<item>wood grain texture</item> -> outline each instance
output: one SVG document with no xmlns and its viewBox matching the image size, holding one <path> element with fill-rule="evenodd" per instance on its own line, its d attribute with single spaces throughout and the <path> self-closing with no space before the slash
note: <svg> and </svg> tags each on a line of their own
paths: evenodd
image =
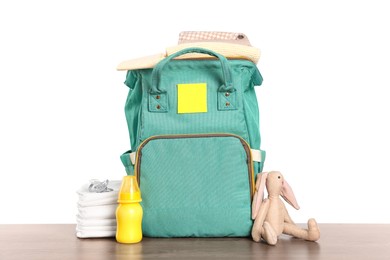
<svg viewBox="0 0 390 260">
<path fill-rule="evenodd" d="M 108 259 L 154 259 L 158 258 L 167 259 L 289 259 L 371 259 L 390 259 L 390 224 L 319 224 L 321 231 L 321 239 L 317 242 L 309 242 L 285 236 L 281 236 L 280 240 L 276 246 L 270 246 L 264 243 L 256 243 L 248 238 L 181 238 L 167 239 L 145 238 L 141 243 L 129 245 L 116 243 L 115 238 L 89 239 L 78 239 L 75 235 L 75 225 L 0 225 L 0 260 L 37 259 L 41 260 L 50 259 L 58 260 L 65 259 L 89 259 L 93 260 Z"/>
</svg>

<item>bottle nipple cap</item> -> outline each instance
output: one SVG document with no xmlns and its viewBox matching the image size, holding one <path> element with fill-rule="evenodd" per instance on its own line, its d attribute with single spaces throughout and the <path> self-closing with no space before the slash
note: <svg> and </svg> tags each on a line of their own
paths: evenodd
<svg viewBox="0 0 390 260">
<path fill-rule="evenodd" d="M 129 203 L 138 202 L 142 201 L 141 197 L 141 193 L 138 184 L 137 180 L 135 176 L 124 176 L 122 181 L 120 190 L 118 196 L 118 203 Z"/>
</svg>

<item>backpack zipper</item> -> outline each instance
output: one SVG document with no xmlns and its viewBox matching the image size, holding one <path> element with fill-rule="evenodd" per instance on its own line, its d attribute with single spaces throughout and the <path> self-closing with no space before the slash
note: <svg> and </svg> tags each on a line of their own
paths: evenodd
<svg viewBox="0 0 390 260">
<path fill-rule="evenodd" d="M 252 201 L 252 199 L 255 191 L 254 174 L 252 157 L 250 147 L 248 143 L 244 139 L 237 135 L 224 133 L 212 133 L 208 134 L 188 134 L 166 135 L 162 135 L 152 136 L 148 138 L 141 142 L 138 148 L 136 155 L 136 160 L 135 164 L 134 175 L 135 175 L 139 185 L 140 185 L 140 168 L 142 156 L 142 150 L 145 145 L 150 141 L 158 139 L 170 139 L 193 138 L 200 138 L 223 137 L 233 137 L 238 138 L 243 146 L 247 156 L 248 175 L 250 184 L 250 196 Z"/>
</svg>

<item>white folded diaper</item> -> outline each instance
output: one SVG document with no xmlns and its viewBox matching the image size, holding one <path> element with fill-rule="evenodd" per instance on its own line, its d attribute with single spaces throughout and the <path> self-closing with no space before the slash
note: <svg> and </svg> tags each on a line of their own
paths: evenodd
<svg viewBox="0 0 390 260">
<path fill-rule="evenodd" d="M 90 238 L 107 237 L 115 237 L 116 235 L 116 231 L 77 231 L 76 234 L 77 237 L 82 238 Z"/>
<path fill-rule="evenodd" d="M 113 204 L 109 205 L 96 206 L 86 207 L 78 207 L 79 214 L 78 214 L 81 219 L 111 219 L 116 218 L 115 211 L 116 213 L 117 204 Z"/>
<path fill-rule="evenodd" d="M 77 215 L 76 219 L 77 225 L 83 227 L 88 227 L 107 226 L 115 226 L 116 224 L 116 220 L 115 218 L 109 219 L 100 219 L 86 218 L 82 218 L 78 215 Z"/>
<path fill-rule="evenodd" d="M 117 192 L 112 198 L 108 198 L 95 200 L 91 200 L 83 201 L 79 200 L 78 202 L 78 206 L 81 207 L 98 206 L 102 205 L 117 204 L 118 196 Z"/>
<path fill-rule="evenodd" d="M 94 226 L 88 227 L 83 227 L 78 225 L 76 226 L 76 230 L 77 232 L 90 231 L 116 231 L 116 226 L 98 226 L 92 227 Z"/>
</svg>

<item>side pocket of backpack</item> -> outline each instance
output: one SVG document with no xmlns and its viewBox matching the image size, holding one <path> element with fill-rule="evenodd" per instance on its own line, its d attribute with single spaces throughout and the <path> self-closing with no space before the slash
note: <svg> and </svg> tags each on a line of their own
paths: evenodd
<svg viewBox="0 0 390 260">
<path fill-rule="evenodd" d="M 121 155 L 120 158 L 125 168 L 127 175 L 134 175 L 134 166 L 131 158 L 131 154 L 133 154 L 131 150 L 129 150 Z"/>
</svg>

